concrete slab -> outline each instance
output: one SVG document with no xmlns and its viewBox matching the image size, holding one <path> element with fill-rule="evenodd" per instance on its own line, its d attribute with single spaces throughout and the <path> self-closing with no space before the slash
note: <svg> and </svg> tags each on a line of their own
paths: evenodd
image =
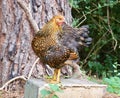
<svg viewBox="0 0 120 98">
<path fill-rule="evenodd" d="M 70 79 L 63 79 L 61 80 L 62 84 L 61 82 L 62 85 L 63 93 L 56 93 L 59 97 L 60 98 L 102 98 L 102 97 L 106 92 L 106 87 L 108 86 L 104 85 L 103 85 L 91 82 L 91 81 L 86 80 Z M 40 79 L 29 79 L 26 83 L 25 87 L 25 91 L 24 98 L 41 98 L 41 96 L 40 91 L 45 88 L 46 88 L 50 87 L 47 85 L 49 84 L 44 81 Z M 47 98 L 53 98 L 51 97 L 47 96 L 49 97 L 44 97 Z"/>
</svg>

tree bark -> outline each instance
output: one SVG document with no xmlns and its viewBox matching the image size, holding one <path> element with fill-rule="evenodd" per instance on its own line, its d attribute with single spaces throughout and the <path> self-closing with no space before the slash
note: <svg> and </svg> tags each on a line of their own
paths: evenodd
<svg viewBox="0 0 120 98">
<path fill-rule="evenodd" d="M 24 11 L 21 9 L 16 0 L 0 0 L 0 84 L 4 84 L 7 80 L 19 75 L 22 75 L 27 76 L 30 69 L 33 63 L 35 62 L 36 58 L 36 57 L 32 50 L 31 45 L 31 41 L 35 32 L 34 31 L 32 27 L 31 27 L 27 18 Z M 31 13 L 39 28 L 41 28 L 52 16 L 60 13 L 64 15 L 68 24 L 72 22 L 71 9 L 69 5 L 68 0 L 22 0 L 24 1 L 28 4 L 29 5 L 27 5 Z M 35 66 L 39 67 L 39 71 L 35 70 L 34 74 L 35 73 L 37 73 L 38 76 L 43 74 L 43 70 L 42 67 L 38 64 Z"/>
</svg>

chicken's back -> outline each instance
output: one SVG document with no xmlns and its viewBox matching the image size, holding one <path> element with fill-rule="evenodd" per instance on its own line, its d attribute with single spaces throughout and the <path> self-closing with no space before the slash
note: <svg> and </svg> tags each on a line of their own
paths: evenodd
<svg viewBox="0 0 120 98">
<path fill-rule="evenodd" d="M 56 42 L 52 37 L 51 38 L 49 34 L 49 36 L 47 35 L 43 35 L 41 31 L 40 31 L 36 33 L 33 39 L 31 44 L 32 46 L 32 48 L 36 55 L 40 57 L 43 55 L 44 55 L 44 54 L 48 49 L 50 47 L 55 45 L 56 43 Z"/>
</svg>

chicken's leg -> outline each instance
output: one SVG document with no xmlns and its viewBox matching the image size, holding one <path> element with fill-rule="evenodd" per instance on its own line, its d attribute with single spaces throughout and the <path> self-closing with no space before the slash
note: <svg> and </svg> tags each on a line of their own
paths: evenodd
<svg viewBox="0 0 120 98">
<path fill-rule="evenodd" d="M 59 84 L 60 81 L 60 69 L 57 69 L 57 80 Z"/>
<path fill-rule="evenodd" d="M 56 69 L 55 68 L 53 77 L 50 82 L 51 83 L 60 83 L 60 69 Z"/>
<path fill-rule="evenodd" d="M 55 81 L 57 80 L 57 73 L 58 73 L 57 69 L 54 69 L 54 72 L 52 80 Z"/>
</svg>

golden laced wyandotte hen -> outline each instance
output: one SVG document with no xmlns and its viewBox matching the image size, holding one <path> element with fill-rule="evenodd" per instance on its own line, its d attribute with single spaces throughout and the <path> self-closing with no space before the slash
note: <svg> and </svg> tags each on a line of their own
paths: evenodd
<svg viewBox="0 0 120 98">
<path fill-rule="evenodd" d="M 65 18 L 61 15 L 55 15 L 57 16 L 53 16 L 53 18 L 45 24 L 41 30 L 35 34 L 35 35 L 32 41 L 32 48 L 36 55 L 39 57 L 43 64 L 47 64 L 51 67 L 54 68 L 54 73 L 52 79 L 51 78 L 50 83 L 59 83 L 60 81 L 60 69 L 65 65 L 64 63 L 69 59 L 73 59 L 77 57 L 78 56 L 77 49 L 82 45 L 86 46 L 90 44 L 92 39 L 88 36 L 89 31 L 88 30 L 88 26 L 82 26 L 81 28 L 77 29 L 78 28 L 73 28 L 65 23 Z"/>
</svg>

